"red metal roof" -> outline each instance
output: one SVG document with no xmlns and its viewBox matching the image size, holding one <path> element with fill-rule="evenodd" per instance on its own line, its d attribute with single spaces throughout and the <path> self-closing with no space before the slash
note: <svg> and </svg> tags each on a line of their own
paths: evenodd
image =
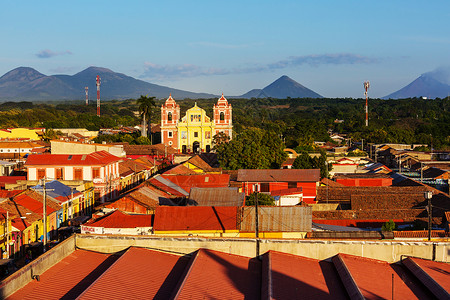
<svg viewBox="0 0 450 300">
<path fill-rule="evenodd" d="M 320 181 L 320 169 L 239 169 L 238 172 L 237 181 L 242 182 L 316 182 Z"/>
<path fill-rule="evenodd" d="M 169 299 L 172 292 L 180 279 L 189 260 L 187 258 L 175 255 L 142 248 L 131 247 L 109 269 L 82 294 L 79 299 L 100 299 L 104 298 L 107 292 L 107 299 Z"/>
<path fill-rule="evenodd" d="M 44 299 L 48 300 L 53 299 L 74 299 L 80 294 L 118 258 L 116 256 L 82 250 L 76 250 L 45 272 L 40 274 L 40 281 L 33 280 L 23 288 L 19 290 L 11 296 L 7 298 L 11 300 L 18 299 Z"/>
<path fill-rule="evenodd" d="M 450 264 L 442 263 L 437 262 L 418 258 L 409 257 L 401 262 L 439 299 L 450 299 L 450 282 L 449 278 L 450 272 Z"/>
<path fill-rule="evenodd" d="M 121 160 L 122 159 L 111 154 L 106 151 L 100 151 L 89 154 L 76 154 L 72 155 L 60 154 L 33 154 L 28 156 L 26 163 L 27 166 L 48 165 L 66 166 L 75 165 L 91 166 L 94 165 L 107 165 Z"/>
<path fill-rule="evenodd" d="M 175 185 L 173 186 L 175 187 L 171 187 L 164 183 L 165 182 L 174 184 L 170 181 L 168 181 L 164 179 L 163 181 L 157 179 L 157 177 L 161 177 L 162 178 L 161 176 L 153 177 L 148 180 L 148 181 L 150 184 L 164 191 L 165 192 L 178 197 L 184 197 L 188 195 L 189 194 L 185 191 L 184 190 L 180 191 L 174 188 L 181 188 Z"/>
<path fill-rule="evenodd" d="M 15 196 L 23 192 L 25 190 L 0 190 L 0 198 L 10 198 Z M 3 176 L 6 177 L 11 177 L 9 176 Z M 26 181 L 26 177 L 24 177 L 25 179 Z M 5 182 L 7 181 L 3 181 L 1 182 Z M 20 177 L 22 177 L 21 175 Z M 14 176 L 13 178 L 15 178 Z M 17 180 L 16 178 L 15 180 Z M 14 182 L 15 184 L 15 181 Z"/>
<path fill-rule="evenodd" d="M 93 223 L 85 223 L 84 225 L 93 227 L 114 228 L 125 228 L 148 227 L 152 227 L 152 215 L 129 215 L 117 210 L 111 213 L 104 216 L 96 219 L 91 222 Z"/>
<path fill-rule="evenodd" d="M 239 209 L 238 207 L 225 206 L 209 207 L 205 206 L 191 207 L 175 207 L 161 206 L 156 208 L 155 213 L 154 230 L 158 231 L 197 230 L 238 230 L 237 220 Z"/>
<path fill-rule="evenodd" d="M 419 281 L 399 266 L 394 264 L 390 265 L 389 263 L 383 261 L 340 253 L 332 258 L 332 260 L 346 289 L 351 299 L 362 299 L 361 297 L 368 299 L 392 299 L 392 292 L 394 295 L 394 299 L 426 299 L 430 298 L 425 288 L 420 285 Z"/>
<path fill-rule="evenodd" d="M 191 261 L 185 276 L 171 296 L 176 299 L 260 299 L 261 280 L 260 273 L 261 264 L 259 260 L 241 256 L 205 249 L 199 249 Z"/>
<path fill-rule="evenodd" d="M 305 299 L 348 299 L 343 286 L 338 275 L 335 270 L 332 263 L 285 253 L 274 251 L 269 251 L 263 255 L 263 282 L 271 282 L 262 286 L 263 299 L 297 299 L 301 290 L 301 297 Z"/>
<path fill-rule="evenodd" d="M 41 214 L 43 213 L 43 202 L 40 201 L 33 198 L 28 195 L 24 194 L 22 194 L 15 197 L 14 196 L 14 201 L 24 207 L 36 213 Z M 46 210 L 47 214 L 48 215 L 52 213 L 56 210 L 47 204 L 46 206 Z"/>
<path fill-rule="evenodd" d="M 207 188 L 220 187 L 228 187 L 229 183 L 229 174 L 209 174 L 187 175 L 164 175 L 164 174 L 160 176 L 164 177 L 163 178 L 172 182 L 179 186 L 189 193 L 191 187 L 203 187 Z"/>
</svg>

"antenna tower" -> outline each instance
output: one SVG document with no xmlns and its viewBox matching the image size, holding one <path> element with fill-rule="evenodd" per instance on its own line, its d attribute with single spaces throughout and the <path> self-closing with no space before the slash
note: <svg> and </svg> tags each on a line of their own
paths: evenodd
<svg viewBox="0 0 450 300">
<path fill-rule="evenodd" d="M 100 77 L 98 74 L 96 78 L 97 94 L 97 116 L 100 117 L 100 86 L 101 82 Z"/>
<path fill-rule="evenodd" d="M 368 124 L 368 90 L 370 86 L 370 85 L 369 81 L 365 81 L 364 84 L 365 93 L 364 94 L 366 99 L 365 110 L 365 115 L 366 113 L 365 120 L 365 124 L 367 128 Z"/>
<path fill-rule="evenodd" d="M 86 85 L 85 89 L 86 99 L 86 104 L 87 106 L 89 101 L 88 98 L 88 88 Z"/>
</svg>

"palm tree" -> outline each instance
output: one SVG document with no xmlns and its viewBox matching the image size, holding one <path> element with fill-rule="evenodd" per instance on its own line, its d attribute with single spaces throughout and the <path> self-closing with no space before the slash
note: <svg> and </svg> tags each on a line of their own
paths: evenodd
<svg viewBox="0 0 450 300">
<path fill-rule="evenodd" d="M 156 105 L 155 101 L 155 97 L 148 97 L 148 95 L 144 96 L 142 94 L 138 100 L 136 101 L 139 107 L 139 111 L 141 112 L 141 116 L 143 117 L 143 125 L 142 136 L 148 137 L 147 136 L 146 125 L 148 125 L 148 129 L 150 136 L 150 141 L 151 139 L 151 118 L 152 108 Z M 148 120 L 146 123 L 146 119 Z"/>
</svg>

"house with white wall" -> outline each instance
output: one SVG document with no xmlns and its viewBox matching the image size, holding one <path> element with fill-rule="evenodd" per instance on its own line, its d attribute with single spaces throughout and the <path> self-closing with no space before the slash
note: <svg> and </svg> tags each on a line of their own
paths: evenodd
<svg viewBox="0 0 450 300">
<path fill-rule="evenodd" d="M 28 156 L 25 166 L 27 169 L 27 181 L 38 181 L 44 178 L 48 180 L 61 180 L 65 182 L 79 182 L 92 181 L 94 186 L 94 200 L 102 202 L 116 198 L 119 194 L 120 182 L 119 163 L 122 159 L 105 151 L 100 151 L 89 154 L 75 154 L 71 155 L 65 154 L 33 154 Z"/>
</svg>

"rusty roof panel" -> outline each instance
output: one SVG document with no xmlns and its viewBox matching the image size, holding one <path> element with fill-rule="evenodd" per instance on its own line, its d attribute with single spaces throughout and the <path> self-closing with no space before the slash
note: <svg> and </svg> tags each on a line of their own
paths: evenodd
<svg viewBox="0 0 450 300">
<path fill-rule="evenodd" d="M 202 230 L 217 230 L 222 231 L 233 230 L 237 230 L 238 207 L 229 207 L 225 206 L 211 207 L 202 206 L 194 207 L 180 207 L 158 206 L 155 212 L 154 226 L 155 231 Z"/>
<path fill-rule="evenodd" d="M 243 206 L 245 199 L 245 194 L 240 192 L 238 188 L 225 187 L 213 188 L 198 188 L 194 187 L 190 189 L 189 199 L 194 201 L 194 205 L 199 206 Z"/>
<path fill-rule="evenodd" d="M 262 207 L 258 207 L 259 213 L 259 231 L 264 232 L 310 232 L 312 229 L 312 207 L 294 206 L 284 206 L 276 207 L 264 206 Z M 244 232 L 255 232 L 255 208 L 252 206 L 242 207 L 242 220 L 240 226 L 240 230 Z"/>
</svg>

